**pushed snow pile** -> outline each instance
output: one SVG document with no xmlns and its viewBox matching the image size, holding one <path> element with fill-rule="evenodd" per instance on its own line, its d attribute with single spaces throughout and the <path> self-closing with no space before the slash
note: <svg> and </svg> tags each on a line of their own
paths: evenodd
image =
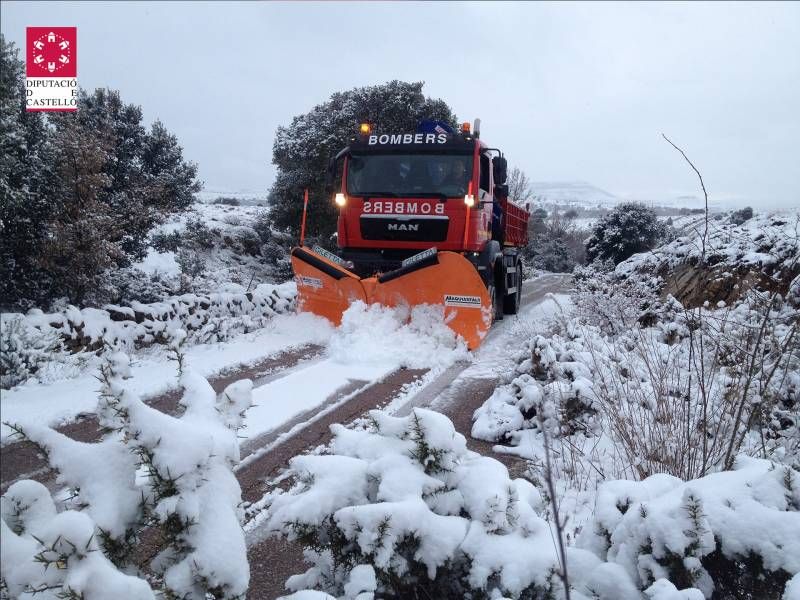
<svg viewBox="0 0 800 600">
<path fill-rule="evenodd" d="M 147 405 L 125 388 L 124 380 L 130 373 L 129 358 L 120 352 L 109 356 L 100 373 L 102 385 L 97 413 L 101 427 L 107 432 L 100 443 L 81 443 L 45 426 L 30 424 L 14 426 L 21 435 L 38 446 L 58 474 L 57 482 L 71 492 L 64 511 L 58 514 L 48 491 L 38 483 L 20 480 L 2 498 L 3 555 L 2 576 L 12 599 L 49 587 L 58 597 L 105 598 L 153 598 L 149 583 L 126 575 L 146 566 L 155 576 L 149 582 L 166 596 L 194 599 L 242 597 L 247 590 L 249 575 L 243 531 L 240 487 L 231 469 L 240 461 L 237 431 L 242 426 L 244 413 L 252 404 L 252 381 L 244 380 L 230 384 L 219 398 L 207 381 L 182 365 L 183 415 L 174 418 Z M 142 534 L 149 528 L 159 528 L 163 542 L 159 554 L 147 565 L 134 564 L 135 550 Z M 42 564 L 54 566 L 43 570 Z"/>
<path fill-rule="evenodd" d="M 595 517 L 578 540 L 578 546 L 591 551 L 602 559 L 622 566 L 632 581 L 654 600 L 749 597 L 756 598 L 781 598 L 787 581 L 800 572 L 800 473 L 789 467 L 780 467 L 766 460 L 741 458 L 733 471 L 715 473 L 687 482 L 665 475 L 654 475 L 642 481 L 612 481 L 601 485 L 597 497 Z M 677 592 L 673 584 L 696 588 L 695 592 Z M 748 589 L 750 596 L 738 596 Z"/>
<path fill-rule="evenodd" d="M 420 305 L 412 308 L 405 307 L 389 308 L 376 304 L 368 305 L 362 302 L 356 302 L 347 309 L 343 315 L 341 326 L 335 331 L 329 346 L 332 358 L 344 363 L 356 362 L 364 364 L 392 363 L 411 368 L 447 367 L 454 362 L 468 357 L 467 345 L 445 324 L 443 307 L 439 306 Z"/>
<path fill-rule="evenodd" d="M 148 304 L 134 302 L 129 306 L 108 305 L 103 309 L 85 308 L 80 310 L 72 306 L 61 312 L 47 314 L 34 310 L 25 315 L 7 313 L 2 315 L 2 355 L 0 359 L 0 375 L 3 387 L 9 387 L 24 381 L 50 360 L 58 360 L 60 354 L 67 352 L 94 351 L 109 346 L 118 350 L 128 351 L 153 344 L 169 344 L 176 330 L 186 331 L 191 341 L 204 343 L 227 340 L 234 335 L 249 332 L 265 326 L 273 316 L 293 310 L 296 291 L 293 282 L 277 286 L 261 284 L 252 292 L 224 292 L 206 295 L 186 294 L 170 298 L 163 302 Z"/>
</svg>

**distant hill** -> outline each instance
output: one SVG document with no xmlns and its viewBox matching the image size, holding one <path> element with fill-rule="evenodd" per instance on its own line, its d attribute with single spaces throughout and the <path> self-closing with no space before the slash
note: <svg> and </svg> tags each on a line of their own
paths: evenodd
<svg viewBox="0 0 800 600">
<path fill-rule="evenodd" d="M 579 206 L 585 208 L 612 207 L 621 201 L 621 199 L 604 190 L 584 181 L 573 181 L 569 182 L 533 182 L 531 185 L 538 200 L 544 204 L 554 204 L 562 206 Z"/>
<path fill-rule="evenodd" d="M 210 204 L 221 197 L 238 199 L 241 206 L 253 206 L 266 205 L 267 200 L 267 196 L 266 192 L 258 193 L 259 192 L 238 191 L 234 192 L 228 191 L 205 189 L 195 195 L 198 201 L 205 204 Z"/>
<path fill-rule="evenodd" d="M 656 209 L 661 209 L 668 212 L 676 212 L 682 209 L 698 209 L 704 207 L 704 201 L 702 197 L 696 195 L 665 192 L 649 193 L 634 195 L 627 194 L 620 196 L 615 195 L 588 182 L 582 181 L 538 181 L 531 184 L 537 201 L 545 205 L 554 205 L 562 207 L 570 206 L 587 210 L 608 209 L 613 207 L 622 202 L 634 201 L 643 203 Z M 719 201 L 709 200 L 709 207 L 712 212 L 717 212 L 723 208 Z"/>
</svg>

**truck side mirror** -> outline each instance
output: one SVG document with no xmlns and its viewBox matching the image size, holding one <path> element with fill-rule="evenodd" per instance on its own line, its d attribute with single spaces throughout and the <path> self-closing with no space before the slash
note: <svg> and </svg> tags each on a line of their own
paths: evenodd
<svg viewBox="0 0 800 600">
<path fill-rule="evenodd" d="M 507 177 L 507 160 L 501 156 L 497 156 L 492 160 L 493 166 L 493 171 L 494 181 L 496 185 L 501 185 L 505 184 Z"/>
<path fill-rule="evenodd" d="M 335 156 L 330 159 L 326 170 L 325 183 L 326 192 L 332 191 L 336 178 L 338 163 L 342 158 L 349 155 L 350 151 L 350 147 L 348 146 L 338 152 Z"/>
<path fill-rule="evenodd" d="M 330 195 L 333 191 L 333 184 L 336 177 L 336 160 L 337 159 L 333 158 L 328 161 L 328 167 L 325 171 L 325 194 Z"/>
</svg>

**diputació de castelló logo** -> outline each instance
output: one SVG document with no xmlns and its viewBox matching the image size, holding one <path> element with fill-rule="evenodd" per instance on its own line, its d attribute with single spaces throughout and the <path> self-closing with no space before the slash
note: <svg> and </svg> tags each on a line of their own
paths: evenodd
<svg viewBox="0 0 800 600">
<path fill-rule="evenodd" d="M 77 27 L 27 27 L 26 38 L 26 111 L 76 111 L 78 94 L 77 79 Z"/>
</svg>

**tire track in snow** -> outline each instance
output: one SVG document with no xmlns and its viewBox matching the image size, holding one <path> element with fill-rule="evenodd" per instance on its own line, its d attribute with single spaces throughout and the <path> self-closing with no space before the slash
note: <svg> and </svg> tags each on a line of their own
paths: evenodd
<svg viewBox="0 0 800 600">
<path fill-rule="evenodd" d="M 255 385 L 264 385 L 300 367 L 314 362 L 324 349 L 320 346 L 312 344 L 286 350 L 265 358 L 250 366 L 229 369 L 216 376 L 209 378 L 209 382 L 219 395 L 229 384 L 244 378 L 252 378 Z M 20 479 L 33 479 L 51 487 L 54 485 L 55 475 L 40 452 L 33 443 L 23 441 L 19 441 L 0 446 L 0 492 L 4 493 L 11 484 Z M 55 429 L 73 439 L 84 442 L 94 442 L 100 440 L 101 434 L 96 418 L 90 414 L 83 414 L 76 420 Z M 145 400 L 150 406 L 169 414 L 177 414 L 180 408 L 178 402 L 182 394 L 178 388 Z"/>
</svg>

